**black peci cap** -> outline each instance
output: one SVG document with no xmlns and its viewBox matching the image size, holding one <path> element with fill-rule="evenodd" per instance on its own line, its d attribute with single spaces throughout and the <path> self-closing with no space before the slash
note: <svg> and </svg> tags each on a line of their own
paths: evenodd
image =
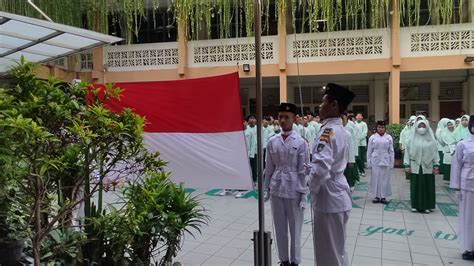
<svg viewBox="0 0 474 266">
<path fill-rule="evenodd" d="M 376 124 L 378 126 L 386 126 L 386 125 L 385 121 L 377 121 Z"/>
<path fill-rule="evenodd" d="M 291 103 L 281 103 L 279 107 L 278 112 L 290 112 L 296 114 L 297 114 L 297 109 L 296 105 L 295 105 Z"/>
<path fill-rule="evenodd" d="M 324 94 L 329 96 L 332 100 L 337 100 L 337 101 L 339 105 L 339 110 L 341 113 L 345 111 L 355 96 L 353 92 L 342 86 L 338 85 L 334 83 L 328 83 L 326 86 L 326 90 Z"/>
</svg>

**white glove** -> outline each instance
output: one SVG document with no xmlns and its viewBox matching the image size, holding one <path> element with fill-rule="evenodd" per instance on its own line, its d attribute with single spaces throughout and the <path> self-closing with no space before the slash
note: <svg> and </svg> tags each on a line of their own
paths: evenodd
<svg viewBox="0 0 474 266">
<path fill-rule="evenodd" d="M 300 202 L 300 207 L 303 211 L 306 207 L 306 196 L 304 193 L 301 197 Z"/>
<path fill-rule="evenodd" d="M 459 189 L 459 191 L 455 191 L 455 193 L 459 201 L 462 201 L 462 193 Z"/>
<path fill-rule="evenodd" d="M 269 200 L 270 198 L 270 191 L 268 190 L 267 189 L 264 193 L 264 200 L 265 202 Z"/>
</svg>

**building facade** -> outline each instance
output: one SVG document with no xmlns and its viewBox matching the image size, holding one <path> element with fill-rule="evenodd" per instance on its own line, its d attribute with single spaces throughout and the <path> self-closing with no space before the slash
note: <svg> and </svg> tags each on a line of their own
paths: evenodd
<svg viewBox="0 0 474 266">
<path fill-rule="evenodd" d="M 391 11 L 391 25 L 386 28 L 343 31 L 290 34 L 285 17 L 279 19 L 274 31 L 275 35 L 262 36 L 263 113 L 274 114 L 280 102 L 293 102 L 307 110 L 317 112 L 321 100 L 322 88 L 327 82 L 336 82 L 346 86 L 356 93 L 356 97 L 349 108 L 365 114 L 369 121 L 388 120 L 394 124 L 406 119 L 412 114 L 426 112 L 432 122 L 444 117 L 457 118 L 463 109 L 466 113 L 474 113 L 474 1 L 465 1 L 466 16 L 463 23 L 409 27 L 401 27 L 397 8 Z M 195 78 L 223 74 L 238 71 L 241 78 L 241 97 L 243 114 L 255 112 L 255 73 L 254 68 L 255 50 L 254 37 L 187 41 L 184 27 L 177 25 L 175 41 L 110 46 L 86 52 L 78 56 L 65 59 L 49 67 L 45 72 L 66 79 L 79 78 L 101 83 L 157 81 Z M 244 71 L 244 66 L 250 66 L 249 71 Z"/>
</svg>

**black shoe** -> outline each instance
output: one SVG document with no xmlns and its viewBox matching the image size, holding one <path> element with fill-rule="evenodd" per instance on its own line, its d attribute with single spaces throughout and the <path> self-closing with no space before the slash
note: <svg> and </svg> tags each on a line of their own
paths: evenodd
<svg viewBox="0 0 474 266">
<path fill-rule="evenodd" d="M 374 203 L 380 203 L 380 198 L 376 197 L 376 198 L 371 201 Z"/>
<path fill-rule="evenodd" d="M 380 201 L 382 204 L 387 205 L 389 202 L 384 198 L 383 197 Z"/>
<path fill-rule="evenodd" d="M 284 261 L 279 263 L 281 264 L 279 265 L 284 266 L 290 266 L 290 262 L 288 261 Z"/>
<path fill-rule="evenodd" d="M 298 266 L 298 264 L 294 263 L 290 263 L 290 266 Z"/>
<path fill-rule="evenodd" d="M 465 260 L 474 260 L 474 252 L 470 251 L 465 251 L 462 255 L 462 259 Z"/>
</svg>

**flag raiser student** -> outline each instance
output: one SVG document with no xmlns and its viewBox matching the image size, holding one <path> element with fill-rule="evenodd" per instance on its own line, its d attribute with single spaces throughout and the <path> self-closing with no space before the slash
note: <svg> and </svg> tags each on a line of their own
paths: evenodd
<svg viewBox="0 0 474 266">
<path fill-rule="evenodd" d="M 296 115 L 297 108 L 294 104 L 288 103 L 282 103 L 279 108 L 278 117 L 282 131 L 270 139 L 267 146 L 267 152 L 265 174 L 265 190 L 266 188 L 265 200 L 271 199 L 271 206 L 275 229 L 279 258 L 281 265 L 298 265 L 301 261 L 301 237 L 306 199 L 306 195 L 309 191 L 306 180 L 304 164 L 309 161 L 308 156 L 307 145 L 304 139 L 298 133 L 293 130 L 293 126 Z"/>
<path fill-rule="evenodd" d="M 323 124 L 317 136 L 311 164 L 307 166 L 307 173 L 310 179 L 310 188 L 313 200 L 312 205 L 314 211 L 313 224 L 313 241 L 316 261 L 317 265 L 348 265 L 348 256 L 345 250 L 346 226 L 352 206 L 351 193 L 350 188 L 343 173 L 347 165 L 347 154 L 351 140 L 343 126 L 341 116 L 355 96 L 352 92 L 341 86 L 330 82 L 326 88 L 319 111 Z"/>
</svg>

